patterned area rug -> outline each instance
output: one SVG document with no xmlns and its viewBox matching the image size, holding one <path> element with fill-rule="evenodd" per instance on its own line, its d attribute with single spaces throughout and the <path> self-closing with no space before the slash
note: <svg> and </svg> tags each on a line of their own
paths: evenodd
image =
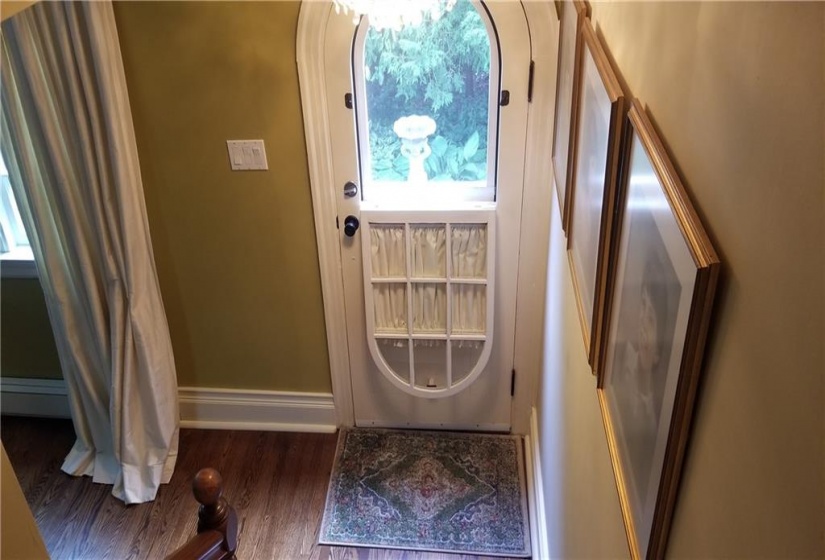
<svg viewBox="0 0 825 560">
<path fill-rule="evenodd" d="M 362 429 L 341 431 L 320 533 L 320 544 L 388 548 L 518 557 L 530 556 L 529 534 L 521 438 L 514 436 L 456 433 Z"/>
</svg>

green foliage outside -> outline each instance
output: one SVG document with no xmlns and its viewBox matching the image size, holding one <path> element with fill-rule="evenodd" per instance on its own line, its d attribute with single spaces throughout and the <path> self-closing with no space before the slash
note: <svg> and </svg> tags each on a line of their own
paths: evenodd
<svg viewBox="0 0 825 560">
<path fill-rule="evenodd" d="M 473 5 L 467 0 L 458 0 L 452 9 L 436 20 L 426 17 L 423 24 L 417 27 L 406 26 L 399 31 L 369 29 L 365 45 L 366 83 L 373 179 L 406 181 L 409 161 L 400 153 L 401 142 L 393 130 L 393 123 L 400 117 L 414 114 L 431 116 L 437 123 L 436 133 L 428 139 L 432 154 L 424 161 L 429 180 L 482 180 L 486 178 L 490 45 L 485 25 Z"/>
</svg>

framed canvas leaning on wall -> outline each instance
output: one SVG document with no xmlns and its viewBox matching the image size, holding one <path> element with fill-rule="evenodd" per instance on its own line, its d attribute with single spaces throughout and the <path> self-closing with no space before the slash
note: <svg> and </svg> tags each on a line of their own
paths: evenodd
<svg viewBox="0 0 825 560">
<path fill-rule="evenodd" d="M 632 558 L 661 558 L 664 554 L 685 449 L 719 269 L 721 264 L 664 148 L 642 106 L 634 100 L 625 128 L 616 230 L 610 264 L 611 273 L 606 338 L 598 382 L 598 393 Z"/>
<path fill-rule="evenodd" d="M 581 52 L 580 30 L 582 24 L 589 15 L 589 5 L 583 0 L 561 1 L 555 5 L 560 11 L 558 62 L 558 74 L 556 86 L 554 134 L 552 153 L 554 180 L 559 200 L 563 232 L 567 232 L 567 193 L 570 173 L 569 164 L 573 157 L 573 148 L 575 141 L 575 117 L 577 108 L 579 75 Z"/>
<path fill-rule="evenodd" d="M 568 190 L 568 255 L 584 343 L 593 373 L 597 373 L 605 310 L 606 268 L 611 239 L 615 193 L 625 108 L 623 92 L 605 51 L 588 20 L 584 20 L 580 31 L 583 45 L 576 117 L 578 132 L 575 138 L 574 155 L 570 186 Z"/>
</svg>

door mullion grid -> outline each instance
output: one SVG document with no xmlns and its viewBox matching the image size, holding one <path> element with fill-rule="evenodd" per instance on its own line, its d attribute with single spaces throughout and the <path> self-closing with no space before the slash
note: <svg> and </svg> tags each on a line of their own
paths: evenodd
<svg viewBox="0 0 825 560">
<path fill-rule="evenodd" d="M 409 221 L 404 223 L 406 263 L 406 283 L 408 316 L 408 332 L 410 387 L 415 388 L 415 375 L 413 329 L 413 325 L 414 321 L 413 314 L 412 267 L 411 234 Z"/>
<path fill-rule="evenodd" d="M 451 278 L 452 274 L 451 251 L 452 223 L 445 223 L 445 228 L 446 242 L 445 253 L 446 266 L 445 270 L 446 274 L 446 362 L 446 384 L 447 388 L 452 387 L 452 346 L 451 341 L 452 323 L 452 307 L 451 303 L 452 299 Z"/>
</svg>

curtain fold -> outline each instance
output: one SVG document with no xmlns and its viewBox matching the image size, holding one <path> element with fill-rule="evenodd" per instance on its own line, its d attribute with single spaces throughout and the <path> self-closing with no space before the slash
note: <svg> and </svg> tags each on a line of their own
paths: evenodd
<svg viewBox="0 0 825 560">
<path fill-rule="evenodd" d="M 458 224 L 452 226 L 451 255 L 451 279 L 485 279 L 487 272 L 487 232 L 485 224 Z M 446 278 L 446 227 L 439 224 L 416 224 L 410 226 L 410 266 L 412 279 Z M 371 273 L 373 278 L 402 278 L 406 276 L 406 262 L 407 248 L 404 227 L 399 225 L 374 225 L 370 227 Z M 417 282 L 411 284 L 413 333 L 447 333 L 447 299 L 446 284 Z M 452 333 L 483 334 L 486 330 L 486 286 L 479 284 L 464 284 L 453 281 L 451 299 Z M 376 330 L 386 332 L 407 332 L 407 297 L 404 285 L 394 283 L 373 285 L 373 300 Z M 479 344 L 467 342 L 468 346 L 477 347 Z"/>
<path fill-rule="evenodd" d="M 373 302 L 375 317 L 375 328 L 378 332 L 406 334 L 408 330 L 407 325 L 407 307 L 406 284 L 394 283 L 387 284 L 374 284 L 373 289 Z"/>
<path fill-rule="evenodd" d="M 2 23 L 2 104 L 0 145 L 35 258 L 67 386 L 77 440 L 61 468 L 71 475 L 91 475 L 94 481 L 113 485 L 112 494 L 129 504 L 153 500 L 160 484 L 170 480 L 177 456 L 179 414 L 174 358 L 154 263 L 128 95 L 113 10 L 110 2 L 41 2 Z"/>
<path fill-rule="evenodd" d="M 466 225 L 454 225 L 452 229 L 451 256 L 452 276 L 458 278 L 486 278 L 487 234 L 486 226 L 482 224 L 470 224 Z"/>
<path fill-rule="evenodd" d="M 446 334 L 446 284 L 428 283 L 424 284 L 418 283 L 412 285 L 413 293 L 413 333 L 431 333 Z"/>
<path fill-rule="evenodd" d="M 406 245 L 403 226 L 392 225 L 388 226 L 378 225 L 372 225 L 370 231 L 372 276 L 376 278 L 402 278 L 406 276 Z"/>
<path fill-rule="evenodd" d="M 419 278 L 444 278 L 446 274 L 446 262 L 445 258 L 446 246 L 446 231 L 444 225 L 417 225 L 411 227 L 411 268 L 413 276 Z"/>
<path fill-rule="evenodd" d="M 453 284 L 452 308 L 451 312 L 453 333 L 482 334 L 486 331 L 486 286 L 470 284 Z"/>
</svg>

